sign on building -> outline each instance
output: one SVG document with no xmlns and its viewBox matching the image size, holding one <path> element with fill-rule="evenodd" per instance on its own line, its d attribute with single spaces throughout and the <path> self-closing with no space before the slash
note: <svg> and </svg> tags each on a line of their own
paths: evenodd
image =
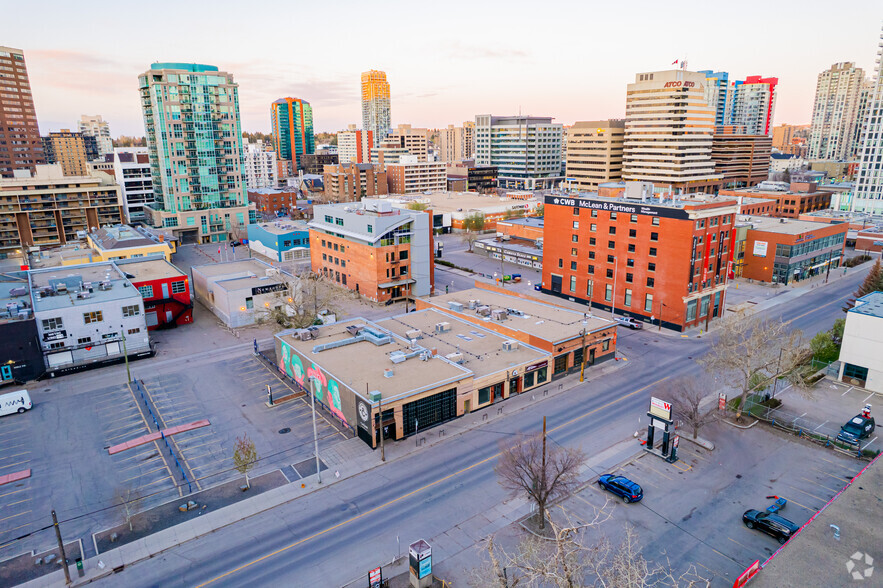
<svg viewBox="0 0 883 588">
<path fill-rule="evenodd" d="M 431 546 L 423 539 L 409 545 L 409 560 L 410 570 L 413 575 L 420 579 L 430 576 L 432 572 L 431 553 Z"/>
<path fill-rule="evenodd" d="M 655 397 L 651 397 L 651 401 L 649 413 L 653 416 L 666 421 L 671 421 L 671 412 L 672 404 Z"/>
<path fill-rule="evenodd" d="M 768 242 L 764 241 L 755 241 L 753 249 L 753 255 L 757 257 L 766 257 L 768 249 Z"/>
</svg>

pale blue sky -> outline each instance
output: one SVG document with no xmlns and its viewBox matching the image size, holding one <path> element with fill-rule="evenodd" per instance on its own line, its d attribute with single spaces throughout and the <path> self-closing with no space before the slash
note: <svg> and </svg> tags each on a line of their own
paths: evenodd
<svg viewBox="0 0 883 588">
<path fill-rule="evenodd" d="M 434 127 L 471 120 L 479 113 L 544 115 L 563 123 L 623 116 L 626 86 L 637 72 L 668 69 L 673 60 L 686 56 L 690 70 L 709 69 L 728 71 L 738 80 L 750 75 L 777 76 L 780 81 L 775 123 L 809 123 L 817 74 L 837 61 L 853 61 L 871 73 L 879 40 L 883 6 L 879 0 L 781 2 L 776 0 L 660 2 L 566 2 L 561 0 L 492 2 L 448 0 L 443 2 L 324 1 L 184 1 L 164 2 L 0 0 L 0 44 L 25 50 L 41 132 L 75 126 L 80 114 L 101 114 L 110 122 L 112 134 L 143 134 L 136 79 L 154 61 L 183 61 L 213 64 L 233 74 L 240 85 L 240 106 L 244 131 L 269 131 L 269 102 L 287 95 L 311 101 L 317 131 L 335 131 L 360 121 L 359 73 L 370 68 L 386 70 L 392 87 L 392 122 Z"/>
</svg>

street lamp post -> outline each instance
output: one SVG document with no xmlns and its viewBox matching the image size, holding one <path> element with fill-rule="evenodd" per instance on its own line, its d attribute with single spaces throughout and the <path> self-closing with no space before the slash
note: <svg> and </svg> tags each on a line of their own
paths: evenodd
<svg viewBox="0 0 883 588">
<path fill-rule="evenodd" d="M 613 257 L 614 267 L 614 272 L 612 290 L 611 311 L 611 315 L 614 320 L 615 318 L 615 301 L 617 278 L 617 257 L 615 256 Z"/>
<path fill-rule="evenodd" d="M 313 429 L 315 455 L 318 479 L 318 483 L 321 484 L 321 474 L 319 454 L 317 430 L 315 400 L 316 392 L 315 388 L 320 383 L 314 376 L 311 380 L 312 383 L 311 388 L 312 425 Z"/>
</svg>

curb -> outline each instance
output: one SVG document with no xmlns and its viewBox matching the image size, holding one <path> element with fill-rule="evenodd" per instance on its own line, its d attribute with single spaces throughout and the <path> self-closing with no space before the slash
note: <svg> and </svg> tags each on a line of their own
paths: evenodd
<svg viewBox="0 0 883 588">
<path fill-rule="evenodd" d="M 750 424 L 748 425 L 740 425 L 736 423 L 730 421 L 724 418 L 721 421 L 733 427 L 740 429 L 749 429 L 756 425 L 760 421 L 756 419 Z"/>
</svg>

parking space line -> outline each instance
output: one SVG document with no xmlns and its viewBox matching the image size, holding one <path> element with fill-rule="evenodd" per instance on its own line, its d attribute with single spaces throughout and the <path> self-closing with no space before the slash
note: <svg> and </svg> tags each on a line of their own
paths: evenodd
<svg viewBox="0 0 883 588">
<path fill-rule="evenodd" d="M 192 469 L 199 470 L 205 470 L 207 467 L 228 461 L 228 458 L 223 458 L 218 460 L 201 465 L 194 468 Z"/>
<path fill-rule="evenodd" d="M 106 438 L 106 442 L 111 442 L 115 440 L 120 438 L 134 435 L 142 431 L 137 429 L 133 430 L 115 436 Z M 149 428 L 144 427 L 143 431 L 150 432 Z M 110 444 L 113 445 L 113 443 Z"/>
<path fill-rule="evenodd" d="M 27 514 L 31 513 L 33 511 L 29 510 L 28 510 L 0 519 L 0 522 L 7 520 Z"/>
<path fill-rule="evenodd" d="M 709 572 L 714 576 L 719 577 L 726 580 L 726 576 L 720 572 L 712 569 L 704 565 L 697 561 L 696 564 L 705 569 Z"/>
<path fill-rule="evenodd" d="M 845 485 L 848 481 L 848 479 L 840 476 L 837 476 L 823 470 L 816 468 L 812 469 L 818 472 L 829 476 L 835 479 L 839 482 Z"/>
<path fill-rule="evenodd" d="M 844 396 L 851 391 L 854 387 L 855 386 L 851 386 L 840 396 Z"/>
<path fill-rule="evenodd" d="M 669 480 L 673 480 L 674 479 L 661 471 L 654 468 L 654 467 L 650 466 L 645 463 L 644 466 L 645 467 L 650 470 L 664 477 Z"/>
<path fill-rule="evenodd" d="M 201 435 L 199 435 L 191 437 L 182 438 L 183 441 L 191 441 L 209 436 L 213 436 L 216 434 L 212 431 L 208 431 Z"/>
<path fill-rule="evenodd" d="M 865 402 L 865 403 L 876 394 L 873 392 L 865 398 L 863 402 Z"/>
<path fill-rule="evenodd" d="M 139 478 L 143 477 L 160 470 L 164 469 L 164 466 L 162 467 L 157 468 L 143 472 L 136 476 L 122 480 L 121 482 L 126 482 Z"/>
<path fill-rule="evenodd" d="M 803 481 L 809 482 L 823 488 L 831 493 L 832 495 L 837 493 L 840 490 L 835 490 L 828 487 L 824 485 L 817 481 L 810 480 L 806 478 L 801 477 L 800 479 L 805 480 Z"/>
<path fill-rule="evenodd" d="M 736 540 L 731 537 L 728 536 L 728 539 L 751 553 L 756 553 L 757 550 L 753 548 L 748 547 Z"/>
<path fill-rule="evenodd" d="M 617 504 L 613 503 L 613 508 L 609 513 L 603 508 L 601 508 L 591 503 L 587 500 L 578 494 L 574 494 L 575 497 L 582 501 L 586 504 L 590 506 L 596 514 L 603 514 L 611 519 L 613 518 L 613 511 L 615 508 Z"/>
<path fill-rule="evenodd" d="M 215 456 L 216 452 L 212 450 L 196 455 L 191 455 L 190 457 L 191 461 L 195 461 L 199 459 L 203 458 L 207 456 L 211 456 L 213 459 Z"/>
<path fill-rule="evenodd" d="M 0 494 L 0 498 L 14 494 L 30 490 L 29 488 L 20 488 L 20 489 L 9 492 L 4 494 Z"/>
<path fill-rule="evenodd" d="M 0 466 L 0 469 L 3 469 L 29 463 L 31 461 L 29 460 L 24 460 L 19 462 L 7 465 L 4 465 Z"/>
<path fill-rule="evenodd" d="M 818 511 L 819 509 L 812 508 L 800 503 L 795 500 L 791 498 L 787 498 L 787 499 L 789 503 L 793 503 L 796 505 L 801 507 L 814 513 Z"/>
<path fill-rule="evenodd" d="M 875 437 L 875 438 L 863 446 L 862 449 L 863 450 L 866 448 L 878 439 L 878 437 Z"/>
<path fill-rule="evenodd" d="M 150 458 L 140 463 L 133 465 L 128 466 L 120 469 L 121 472 L 127 471 L 135 468 L 139 468 L 143 467 L 147 464 L 151 463 L 157 460 L 161 460 L 161 457 L 158 455 Z"/>
<path fill-rule="evenodd" d="M 144 451 L 119 460 L 117 461 L 120 463 L 127 461 L 133 460 L 145 455 L 152 453 L 158 454 L 156 449 L 153 448 L 148 451 Z"/>
<path fill-rule="evenodd" d="M 675 462 L 670 465 L 682 471 L 688 471 L 692 469 L 693 467 L 692 465 L 688 464 L 686 469 L 681 467 L 678 463 L 679 462 Z"/>
<path fill-rule="evenodd" d="M 791 488 L 809 496 L 824 503 L 828 501 L 827 500 L 823 498 L 816 496 L 797 487 L 787 483 L 785 484 L 791 487 Z"/>
<path fill-rule="evenodd" d="M 167 480 L 172 480 L 173 487 L 175 484 L 175 479 L 170 475 L 164 477 L 144 485 L 134 488 L 135 491 L 143 489 L 164 481 Z"/>
<path fill-rule="evenodd" d="M 121 426 L 116 427 L 112 429 L 104 430 L 105 435 L 111 433 L 129 428 L 133 426 L 144 426 L 138 422 L 137 418 L 134 422 L 130 422 Z"/>
<path fill-rule="evenodd" d="M 218 441 L 217 439 L 213 439 L 208 441 L 207 441 L 198 445 L 184 447 L 185 450 L 190 451 L 200 447 L 203 447 L 214 443 Z"/>
<path fill-rule="evenodd" d="M 821 428 L 822 427 L 829 422 L 828 420 L 824 421 L 824 422 L 814 429 L 813 430 L 814 432 Z"/>
<path fill-rule="evenodd" d="M 7 456 L 0 457 L 0 460 L 14 458 L 12 457 L 17 457 L 23 455 L 29 454 L 32 452 L 28 451 L 24 451 L 24 452 Z"/>
<path fill-rule="evenodd" d="M 168 425 L 181 421 L 190 420 L 199 420 L 195 418 L 199 413 L 194 412 L 192 413 L 188 413 L 178 416 L 174 418 L 170 418 L 164 419 L 167 426 Z"/>
<path fill-rule="evenodd" d="M 32 499 L 28 498 L 26 498 L 26 499 L 19 501 L 7 504 L 3 507 L 11 507 L 15 505 L 20 504 L 27 502 L 28 502 Z"/>
</svg>

